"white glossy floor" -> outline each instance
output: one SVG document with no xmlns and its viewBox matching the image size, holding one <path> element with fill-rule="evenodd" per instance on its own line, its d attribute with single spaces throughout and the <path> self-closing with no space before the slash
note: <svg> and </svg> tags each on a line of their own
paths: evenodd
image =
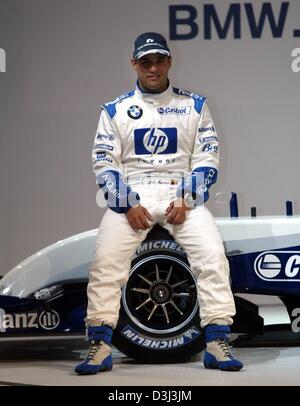
<svg viewBox="0 0 300 406">
<path fill-rule="evenodd" d="M 300 347 L 265 347 L 235 348 L 234 353 L 243 361 L 245 366 L 241 372 L 226 372 L 204 369 L 200 358 L 189 363 L 156 365 L 140 364 L 127 358 L 118 352 L 114 350 L 114 367 L 112 371 L 98 374 L 93 376 L 78 376 L 73 373 L 73 367 L 85 354 L 86 345 L 82 339 L 64 341 L 54 341 L 50 343 L 33 341 L 1 344 L 0 357 L 0 385 L 81 386 L 201 386 L 290 386 L 300 386 Z"/>
</svg>

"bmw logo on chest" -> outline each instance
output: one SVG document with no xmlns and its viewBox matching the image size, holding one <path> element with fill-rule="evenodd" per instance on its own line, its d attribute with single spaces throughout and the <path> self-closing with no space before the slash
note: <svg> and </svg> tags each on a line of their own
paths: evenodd
<svg viewBox="0 0 300 406">
<path fill-rule="evenodd" d="M 142 108 L 136 105 L 131 105 L 127 111 L 128 116 L 133 119 L 138 119 L 143 115 L 143 111 Z"/>
</svg>

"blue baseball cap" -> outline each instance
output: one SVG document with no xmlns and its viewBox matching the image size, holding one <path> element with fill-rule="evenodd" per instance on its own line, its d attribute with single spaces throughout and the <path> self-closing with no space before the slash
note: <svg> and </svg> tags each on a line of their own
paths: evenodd
<svg viewBox="0 0 300 406">
<path fill-rule="evenodd" d="M 168 47 L 166 39 L 162 35 L 158 33 L 152 32 L 147 32 L 142 34 L 137 37 L 134 43 L 133 58 L 138 59 L 148 54 L 153 53 L 159 53 L 167 56 L 171 56 L 170 50 Z"/>
</svg>

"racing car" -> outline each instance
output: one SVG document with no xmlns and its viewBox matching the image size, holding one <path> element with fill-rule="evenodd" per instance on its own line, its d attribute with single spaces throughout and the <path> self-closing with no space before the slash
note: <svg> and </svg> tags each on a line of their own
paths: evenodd
<svg viewBox="0 0 300 406">
<path fill-rule="evenodd" d="M 128 281 L 122 290 L 120 316 L 113 337 L 113 343 L 116 348 L 131 358 L 145 362 L 177 362 L 189 359 L 204 348 L 203 332 L 200 323 L 195 277 L 191 271 L 185 252 L 166 230 L 156 224 L 137 249 L 132 259 Z M 64 239 L 37 252 L 6 273 L 0 281 L 0 340 L 7 337 L 66 336 L 85 333 L 84 319 L 86 314 L 87 299 L 88 267 L 93 257 L 97 228 Z M 300 285 L 300 216 L 292 215 L 290 205 L 285 216 L 256 217 L 254 209 L 251 217 L 238 217 L 236 195 L 232 193 L 231 206 L 231 217 L 215 219 L 222 236 L 230 268 L 231 283 L 237 310 L 231 331 L 245 337 L 264 333 L 265 323 L 258 306 L 246 297 L 253 295 L 266 295 L 279 297 L 286 309 L 290 319 L 289 328 L 297 338 L 296 342 L 300 344 Z"/>
</svg>

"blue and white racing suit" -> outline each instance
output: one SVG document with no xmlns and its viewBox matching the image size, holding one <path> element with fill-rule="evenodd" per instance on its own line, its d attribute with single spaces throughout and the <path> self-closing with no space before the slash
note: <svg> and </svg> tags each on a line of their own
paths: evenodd
<svg viewBox="0 0 300 406">
<path fill-rule="evenodd" d="M 97 180 L 106 198 L 110 209 L 105 212 L 100 225 L 96 243 L 95 257 L 90 267 L 90 279 L 88 287 L 88 309 L 86 322 L 88 326 L 103 324 L 109 325 L 113 328 L 117 325 L 120 303 L 121 288 L 127 281 L 132 257 L 137 247 L 146 237 L 149 230 L 133 230 L 128 223 L 126 215 L 127 210 L 136 204 L 141 204 L 150 212 L 153 219 L 151 226 L 157 223 L 166 228 L 186 252 L 192 271 L 196 275 L 202 327 L 209 324 L 232 325 L 232 316 L 236 313 L 229 281 L 229 268 L 222 241 L 212 216 L 203 203 L 208 199 L 208 188 L 216 181 L 218 166 L 218 137 L 205 98 L 201 96 L 169 86 L 167 90 L 158 94 L 143 93 L 138 86 L 133 91 L 103 105 L 93 148 L 93 165 Z M 171 201 L 180 196 L 185 196 L 186 192 L 194 198 L 197 207 L 186 212 L 186 221 L 180 225 L 167 224 L 165 212 Z"/>
</svg>

